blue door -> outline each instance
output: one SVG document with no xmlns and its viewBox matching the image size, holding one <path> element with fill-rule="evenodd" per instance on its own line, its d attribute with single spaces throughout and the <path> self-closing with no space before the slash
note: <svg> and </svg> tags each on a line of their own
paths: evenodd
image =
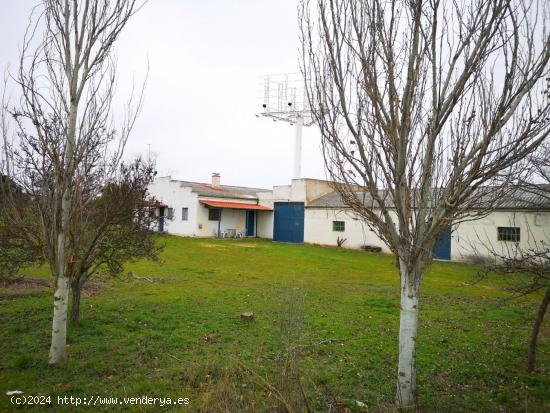
<svg viewBox="0 0 550 413">
<path fill-rule="evenodd" d="M 304 239 L 304 203 L 298 202 L 274 202 L 274 222 L 273 239 L 274 241 L 294 243 L 303 243 Z"/>
<path fill-rule="evenodd" d="M 443 260 L 451 260 L 451 227 L 450 225 L 444 229 L 439 235 L 433 248 L 433 258 Z"/>
<path fill-rule="evenodd" d="M 246 213 L 246 236 L 254 236 L 255 234 L 255 218 L 256 212 L 252 210 L 247 210 Z"/>
</svg>

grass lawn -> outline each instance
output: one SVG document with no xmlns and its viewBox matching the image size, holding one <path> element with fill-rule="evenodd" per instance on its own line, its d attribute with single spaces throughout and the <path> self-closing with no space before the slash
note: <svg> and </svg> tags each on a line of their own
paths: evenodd
<svg viewBox="0 0 550 413">
<path fill-rule="evenodd" d="M 0 289 L 0 410 L 13 411 L 6 390 L 23 390 L 26 395 L 73 396 L 112 396 L 188 397 L 191 403 L 185 407 L 116 407 L 121 410 L 242 411 L 259 412 L 277 409 L 277 392 L 281 390 L 280 299 L 295 285 L 305 294 L 300 368 L 303 387 L 313 411 L 391 411 L 395 385 L 399 312 L 398 275 L 391 256 L 308 245 L 288 245 L 259 240 L 220 240 L 167 237 L 161 263 L 139 262 L 128 265 L 128 270 L 161 282 L 151 282 L 133 279 L 103 281 L 98 294 L 83 297 L 81 326 L 69 329 L 68 367 L 47 368 L 53 294 L 47 290 L 14 294 Z M 475 270 L 465 264 L 437 262 L 432 265 L 421 287 L 420 324 L 418 339 L 418 380 L 421 411 L 533 411 L 550 411 L 550 320 L 546 320 L 541 334 L 536 373 L 526 374 L 524 367 L 528 340 L 538 296 L 503 303 L 502 279 L 494 278 L 470 286 Z M 60 407 L 25 408 L 32 411 L 75 411 L 74 406 Z M 252 310 L 256 318 L 251 324 L 240 321 L 240 313 Z M 47 276 L 42 268 L 31 275 Z M 101 410 L 112 411 L 113 406 L 101 406 Z"/>
</svg>

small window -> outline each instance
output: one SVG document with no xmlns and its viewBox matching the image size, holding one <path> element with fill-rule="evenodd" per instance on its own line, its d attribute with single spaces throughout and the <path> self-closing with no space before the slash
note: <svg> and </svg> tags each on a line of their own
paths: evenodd
<svg viewBox="0 0 550 413">
<path fill-rule="evenodd" d="M 170 220 L 174 218 L 174 209 L 172 208 L 168 208 L 167 211 L 167 218 Z"/>
<path fill-rule="evenodd" d="M 220 209 L 209 209 L 209 221 L 220 221 L 221 211 Z"/>
<path fill-rule="evenodd" d="M 498 227 L 498 235 L 497 237 L 498 241 L 506 241 L 519 242 L 520 240 L 520 228 L 518 227 Z"/>
<path fill-rule="evenodd" d="M 333 221 L 333 231 L 342 232 L 346 231 L 345 230 L 345 222 L 343 221 Z"/>
<path fill-rule="evenodd" d="M 182 208 L 182 221 L 187 221 L 188 219 L 188 208 L 184 208 L 186 207 Z"/>
</svg>

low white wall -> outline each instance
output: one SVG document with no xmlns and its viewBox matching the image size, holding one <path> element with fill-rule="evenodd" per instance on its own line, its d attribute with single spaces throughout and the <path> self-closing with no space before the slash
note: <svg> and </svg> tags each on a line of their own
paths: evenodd
<svg viewBox="0 0 550 413">
<path fill-rule="evenodd" d="M 461 223 L 453 227 L 451 242 L 451 259 L 457 261 L 464 261 L 469 259 L 473 256 L 481 256 L 488 257 L 492 256 L 491 250 L 504 254 L 515 246 L 515 242 L 497 241 L 497 227 L 520 227 L 520 239 L 519 248 L 528 249 L 540 246 L 540 242 L 550 243 L 550 212 L 520 211 L 496 211 L 484 218 Z M 363 245 L 381 246 L 383 252 L 392 253 L 389 249 L 377 235 L 366 226 L 360 219 L 356 219 L 351 211 L 336 209 L 314 208 L 305 208 L 305 223 L 304 242 L 325 245 L 337 245 L 337 237 L 346 238 L 343 248 L 359 248 Z M 332 221 L 345 221 L 345 232 L 333 231 Z"/>
<path fill-rule="evenodd" d="M 364 245 L 368 245 L 381 247 L 383 252 L 391 252 L 380 238 L 350 211 L 338 209 L 312 208 L 305 208 L 304 236 L 304 242 L 325 245 L 337 245 L 337 239 L 338 237 L 347 239 L 342 247 L 349 248 L 359 248 Z M 333 231 L 333 221 L 345 221 L 345 232 Z"/>
<path fill-rule="evenodd" d="M 497 240 L 497 227 L 520 227 L 520 241 L 518 245 L 521 249 L 530 249 L 540 245 L 541 240 L 550 244 L 550 212 L 520 211 L 495 211 L 486 217 L 479 219 L 458 224 L 453 230 L 451 248 L 451 259 L 456 260 L 465 260 L 472 256 L 491 256 L 492 250 L 505 255 L 510 249 L 515 248 L 515 242 Z"/>
</svg>

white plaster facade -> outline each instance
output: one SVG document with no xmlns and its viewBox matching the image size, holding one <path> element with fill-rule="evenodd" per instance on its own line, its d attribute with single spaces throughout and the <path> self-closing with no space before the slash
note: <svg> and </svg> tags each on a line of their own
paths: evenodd
<svg viewBox="0 0 550 413">
<path fill-rule="evenodd" d="M 550 244 L 550 211 L 510 210 L 497 210 L 485 217 L 471 221 L 463 222 L 453 227 L 451 237 L 451 261 L 466 261 L 476 256 L 488 257 L 492 256 L 491 251 L 499 252 L 505 254 L 515 248 L 526 250 L 541 245 L 541 241 Z M 357 249 L 364 245 L 378 246 L 386 253 L 392 253 L 382 240 L 349 210 L 334 208 L 305 208 L 304 242 L 332 246 L 336 246 L 338 237 L 347 239 L 342 247 Z M 498 241 L 498 227 L 513 227 L 520 228 L 520 241 L 517 243 L 509 241 Z M 333 231 L 332 221 L 345 221 L 345 232 Z"/>
<path fill-rule="evenodd" d="M 381 239 L 361 220 L 356 217 L 354 213 L 349 210 L 334 208 L 310 208 L 305 208 L 304 238 L 304 242 L 308 243 L 324 245 L 336 246 L 338 238 L 344 238 L 345 242 L 342 246 L 346 248 L 358 249 L 365 245 L 377 246 L 381 248 L 383 252 L 387 253 L 391 252 Z M 333 231 L 333 221 L 342 221 L 346 224 L 344 231 Z"/>
<path fill-rule="evenodd" d="M 164 232 L 176 235 L 185 236 L 210 237 L 217 235 L 218 229 L 223 232 L 228 229 L 234 229 L 238 231 L 244 231 L 246 227 L 246 209 L 221 208 L 221 221 L 209 220 L 209 208 L 202 201 L 211 201 L 247 204 L 258 204 L 258 194 L 264 190 L 251 188 L 233 187 L 210 184 L 204 184 L 175 180 L 168 176 L 156 178 L 149 188 L 149 193 L 165 206 Z M 256 211 L 256 217 L 254 236 L 269 237 L 271 232 L 266 233 L 266 228 L 272 227 L 272 211 Z M 173 219 L 168 219 L 168 208 L 173 210 Z M 187 208 L 187 219 L 183 220 L 183 208 Z M 208 195 L 219 191 L 219 196 Z"/>
<path fill-rule="evenodd" d="M 300 202 L 304 204 L 304 242 L 323 245 L 336 246 L 339 238 L 346 238 L 343 247 L 358 249 L 365 245 L 378 246 L 386 253 L 390 253 L 389 249 L 379 237 L 360 219 L 348 208 L 336 207 L 328 205 L 320 206 L 315 201 L 326 195 L 333 194 L 333 189 L 327 181 L 308 179 L 294 179 L 290 185 L 274 186 L 272 190 L 236 187 L 221 187 L 228 189 L 218 196 L 207 196 L 212 188 L 211 184 L 199 184 L 173 180 L 169 177 L 157 178 L 150 188 L 150 193 L 168 207 L 174 209 L 174 218 L 165 222 L 165 231 L 177 235 L 188 236 L 211 237 L 217 234 L 218 222 L 208 220 L 208 208 L 200 202 L 209 200 L 251 204 L 256 204 L 273 209 L 276 202 Z M 451 242 L 451 260 L 468 260 L 471 256 L 489 256 L 491 249 L 504 252 L 508 249 L 514 247 L 515 243 L 510 241 L 497 241 L 497 227 L 511 227 L 520 228 L 520 241 L 517 245 L 521 248 L 530 248 L 541 241 L 550 242 L 550 208 L 538 210 L 531 209 L 497 210 L 483 218 L 460 223 L 452 227 Z M 255 235 L 262 238 L 273 239 L 274 215 L 272 210 L 256 211 Z M 221 232 L 227 229 L 245 230 L 245 210 L 231 209 L 223 209 L 220 225 Z M 334 231 L 333 221 L 344 221 L 345 231 Z M 181 208 L 188 208 L 188 219 L 183 221 Z M 244 191 L 236 196 L 229 196 L 235 192 L 232 188 L 240 188 Z M 207 187 L 206 195 L 200 188 L 195 185 L 203 185 Z"/>
<path fill-rule="evenodd" d="M 518 247 L 523 249 L 532 248 L 542 242 L 550 243 L 550 208 L 537 210 L 532 208 L 529 209 L 498 209 L 485 217 L 461 223 L 453 226 L 451 236 L 451 259 L 459 261 L 467 260 L 474 256 L 491 256 L 491 250 L 502 252 Z M 391 253 L 386 244 L 360 219 L 349 208 L 329 207 L 317 207 L 311 204 L 320 197 L 330 193 L 332 189 L 328 182 L 308 179 L 292 180 L 292 185 L 274 187 L 273 196 L 274 201 L 303 202 L 305 206 L 304 217 L 304 242 L 308 243 L 332 246 L 336 246 L 339 238 L 346 238 L 343 247 L 357 249 L 365 245 L 378 246 L 386 253 Z M 520 229 L 520 243 L 509 241 L 499 241 L 497 235 L 498 227 L 514 227 Z M 333 231 L 333 221 L 343 221 L 345 225 L 345 231 Z"/>
<path fill-rule="evenodd" d="M 523 250 L 527 250 L 539 246 L 541 242 L 550 243 L 550 210 L 521 210 L 498 210 L 483 218 L 472 221 L 462 222 L 453 229 L 451 249 L 451 260 L 466 260 L 471 256 L 490 256 L 491 249 L 504 255 L 512 249 L 518 247 Z M 520 239 L 518 243 L 507 241 L 498 241 L 497 236 L 498 227 L 513 227 L 520 228 Z"/>
</svg>

